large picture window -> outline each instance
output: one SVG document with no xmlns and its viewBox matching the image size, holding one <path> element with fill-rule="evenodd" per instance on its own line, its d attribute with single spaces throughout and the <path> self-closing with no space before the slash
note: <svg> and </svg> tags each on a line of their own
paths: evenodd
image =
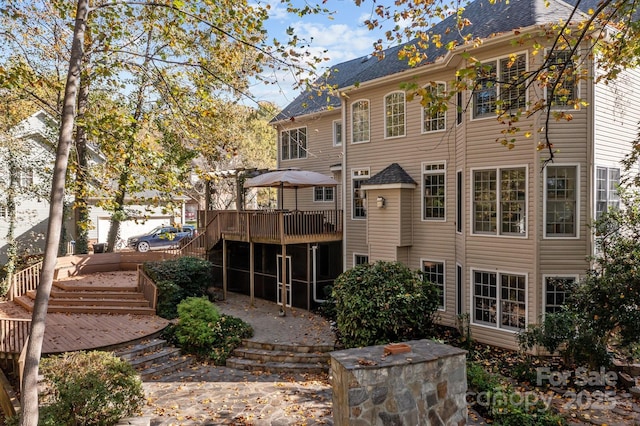
<svg viewBox="0 0 640 426">
<path fill-rule="evenodd" d="M 365 100 L 358 100 L 352 106 L 352 142 L 355 143 L 368 142 L 370 139 L 370 124 L 369 101 Z"/>
<path fill-rule="evenodd" d="M 445 118 L 447 113 L 438 108 L 439 102 L 430 101 L 422 108 L 422 132 L 425 133 L 445 130 L 446 126 Z M 438 83 L 434 86 L 430 85 L 424 88 L 428 93 L 427 95 L 429 99 L 435 99 L 444 95 L 446 88 L 445 83 Z"/>
<path fill-rule="evenodd" d="M 437 163 L 433 164 L 423 164 L 423 220 L 446 220 L 445 211 L 445 195 L 446 191 L 445 184 L 445 163 Z"/>
<path fill-rule="evenodd" d="M 365 192 L 361 188 L 363 182 L 369 178 L 369 169 L 361 169 L 357 170 L 352 170 L 352 186 L 353 190 L 352 219 L 366 219 Z"/>
<path fill-rule="evenodd" d="M 445 310 L 445 266 L 443 262 L 437 262 L 426 260 L 422 260 L 422 270 L 424 279 L 434 285 L 439 290 L 438 301 L 438 308 L 441 310 Z"/>
<path fill-rule="evenodd" d="M 577 237 L 577 215 L 578 197 L 577 166 L 562 166 L 548 165 L 545 169 L 545 237 Z"/>
<path fill-rule="evenodd" d="M 618 191 L 618 187 L 620 184 L 620 168 L 615 168 L 597 167 L 596 174 L 596 219 L 600 218 L 609 208 L 620 208 L 620 199 Z"/>
<path fill-rule="evenodd" d="M 397 137 L 405 135 L 405 94 L 402 92 L 394 92 L 384 97 L 385 105 L 385 137 L 390 138 Z"/>
<path fill-rule="evenodd" d="M 281 159 L 286 160 L 302 158 L 306 158 L 307 154 L 307 148 L 306 127 L 298 128 L 281 131 Z"/>
<path fill-rule="evenodd" d="M 519 330 L 526 328 L 526 277 L 522 275 L 481 271 L 473 271 L 473 323 L 509 330 Z"/>
<path fill-rule="evenodd" d="M 526 167 L 512 168 L 477 170 L 473 172 L 473 232 L 477 234 L 493 234 L 522 236 L 526 235 L 526 220 L 527 216 L 526 201 Z"/>
<path fill-rule="evenodd" d="M 476 85 L 473 92 L 473 117 L 478 118 L 492 115 L 500 111 L 513 111 L 526 107 L 526 89 L 525 82 L 523 77 L 526 71 L 526 54 L 520 54 L 485 62 L 477 70 Z"/>
</svg>

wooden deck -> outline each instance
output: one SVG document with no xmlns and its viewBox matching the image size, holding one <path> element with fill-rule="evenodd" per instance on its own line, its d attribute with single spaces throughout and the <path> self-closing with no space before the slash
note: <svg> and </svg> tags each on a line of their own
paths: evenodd
<svg viewBox="0 0 640 426">
<path fill-rule="evenodd" d="M 61 313 L 48 313 L 43 344 L 43 354 L 52 354 L 70 351 L 84 350 L 103 349 L 115 346 L 156 334 L 168 325 L 168 320 L 152 315 L 77 314 Z M 131 271 L 124 271 L 65 278 L 65 282 L 70 285 L 77 285 L 94 283 L 102 288 L 111 286 L 115 289 L 128 285 L 135 285 L 136 274 Z M 32 314 L 12 301 L 0 302 L 0 318 L 30 319 Z"/>
</svg>

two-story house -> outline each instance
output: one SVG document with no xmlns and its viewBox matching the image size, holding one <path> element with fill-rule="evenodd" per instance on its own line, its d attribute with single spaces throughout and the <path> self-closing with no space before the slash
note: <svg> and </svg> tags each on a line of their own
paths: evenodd
<svg viewBox="0 0 640 426">
<path fill-rule="evenodd" d="M 590 266 L 588 258 L 596 250 L 590 224 L 604 209 L 620 204 L 616 190 L 621 176 L 621 161 L 636 137 L 640 111 L 640 72 L 630 69 L 609 85 L 594 83 L 599 72 L 586 47 L 578 49 L 583 60 L 571 64 L 586 72 L 589 78 L 564 82 L 563 95 L 553 99 L 553 110 L 569 109 L 573 120 L 547 120 L 545 110 L 521 118 L 515 145 L 511 150 L 497 142 L 505 125 L 496 120 L 499 101 L 510 101 L 510 108 L 523 110 L 548 94 L 539 84 L 513 86 L 502 83 L 526 71 L 540 68 L 546 58 L 552 57 L 551 65 L 572 60 L 564 51 L 552 51 L 542 25 L 568 18 L 574 6 L 562 1 L 515 0 L 490 4 L 488 0 L 477 0 L 466 6 L 462 15 L 473 23 L 461 30 L 483 41 L 450 50 L 431 47 L 427 52 L 428 62 L 414 68 L 396 56 L 401 46 L 387 50 L 383 59 L 363 57 L 336 65 L 327 78 L 338 89 L 328 102 L 308 92 L 301 94 L 272 121 L 279 134 L 278 167 L 318 171 L 342 182 L 338 188 L 316 188 L 298 191 L 298 205 L 311 210 L 338 198 L 343 209 L 342 268 L 379 260 L 399 261 L 424 272 L 441 290 L 439 319 L 452 326 L 460 315 L 467 314 L 473 335 L 476 340 L 500 346 L 517 347 L 515 333 L 564 304 L 566 282 L 580 279 Z M 448 91 L 461 70 L 469 68 L 472 55 L 492 77 L 484 77 L 452 97 L 446 111 L 434 111 L 418 99 L 409 100 L 402 84 L 409 82 L 436 91 Z M 453 16 L 433 27 L 432 32 L 443 36 L 443 43 L 462 34 L 447 30 L 454 22 Z M 550 152 L 538 149 L 547 131 L 556 151 L 552 162 L 546 163 Z M 570 99 L 584 99 L 589 106 L 574 110 Z M 579 7 L 586 11 L 594 2 L 584 2 Z"/>
</svg>

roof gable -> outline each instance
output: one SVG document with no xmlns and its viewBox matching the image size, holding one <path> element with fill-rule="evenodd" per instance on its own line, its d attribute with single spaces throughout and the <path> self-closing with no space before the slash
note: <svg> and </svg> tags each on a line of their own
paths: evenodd
<svg viewBox="0 0 640 426">
<path fill-rule="evenodd" d="M 402 184 L 417 185 L 414 179 L 397 163 L 393 163 L 378 173 L 362 183 L 362 186 L 369 186 L 392 185 Z"/>
</svg>

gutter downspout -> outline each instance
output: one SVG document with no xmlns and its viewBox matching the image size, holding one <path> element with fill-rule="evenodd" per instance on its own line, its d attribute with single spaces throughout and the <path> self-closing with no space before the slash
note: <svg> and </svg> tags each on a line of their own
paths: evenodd
<svg viewBox="0 0 640 426">
<path fill-rule="evenodd" d="M 342 270 L 345 271 L 347 263 L 347 235 L 346 231 L 347 227 L 347 210 L 346 205 L 347 193 L 346 188 L 347 190 L 346 181 L 347 171 L 346 167 L 347 163 L 346 134 L 347 127 L 346 124 L 346 99 L 341 95 L 342 123 L 342 127 L 343 131 L 341 136 L 342 140 L 342 191 L 343 189 L 342 198 L 343 221 L 342 228 L 342 242 L 343 262 L 343 266 Z"/>
</svg>

